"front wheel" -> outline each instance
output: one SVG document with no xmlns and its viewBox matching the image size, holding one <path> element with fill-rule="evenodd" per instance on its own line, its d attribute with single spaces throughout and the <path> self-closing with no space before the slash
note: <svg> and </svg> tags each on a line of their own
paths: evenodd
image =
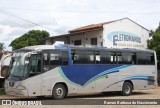
<svg viewBox="0 0 160 108">
<path fill-rule="evenodd" d="M 67 91 L 64 85 L 62 84 L 56 84 L 53 89 L 52 94 L 53 98 L 58 100 L 61 99 L 65 98 L 67 94 Z"/>
<path fill-rule="evenodd" d="M 124 82 L 122 90 L 122 95 L 124 96 L 128 96 L 132 94 L 132 92 L 133 88 L 131 83 L 129 82 Z"/>
</svg>

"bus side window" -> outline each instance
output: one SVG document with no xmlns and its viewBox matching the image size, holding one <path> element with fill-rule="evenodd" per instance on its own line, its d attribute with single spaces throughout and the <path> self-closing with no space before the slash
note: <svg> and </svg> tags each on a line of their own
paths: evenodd
<svg viewBox="0 0 160 108">
<path fill-rule="evenodd" d="M 133 61 L 133 56 L 132 58 L 133 54 L 129 52 L 123 52 L 122 55 L 122 60 L 123 64 L 133 64 L 137 62 Z M 136 59 L 135 58 L 135 60 L 136 60 Z"/>
<path fill-rule="evenodd" d="M 48 51 L 45 51 L 43 54 L 43 65 L 49 65 L 49 58 Z"/>
<path fill-rule="evenodd" d="M 62 51 L 51 51 L 50 54 L 50 65 L 54 65 L 59 66 L 57 65 L 62 65 Z"/>
<path fill-rule="evenodd" d="M 150 64 L 153 64 L 154 66 L 155 62 L 154 53 L 150 55 Z"/>
<path fill-rule="evenodd" d="M 32 57 L 31 62 L 30 73 L 30 77 L 41 73 L 41 55 L 32 55 L 31 59 Z"/>
<path fill-rule="evenodd" d="M 73 52 L 72 55 L 73 64 L 94 64 L 94 52 L 93 51 L 79 50 L 75 50 L 74 54 Z"/>
<path fill-rule="evenodd" d="M 123 64 L 122 53 L 118 52 L 117 55 L 117 63 L 119 64 Z"/>
<path fill-rule="evenodd" d="M 62 65 L 68 65 L 68 52 L 67 51 L 63 51 L 62 54 L 62 61 L 63 59 Z"/>
<path fill-rule="evenodd" d="M 111 62 L 109 63 L 114 64 L 116 64 L 116 59 L 117 61 L 116 54 L 115 52 L 111 52 L 110 58 Z"/>
<path fill-rule="evenodd" d="M 50 51 L 50 65 L 60 66 L 63 65 L 68 65 L 68 52 L 66 51 L 59 51 L 53 50 L 55 51 Z"/>
<path fill-rule="evenodd" d="M 138 64 L 145 65 L 151 65 L 155 64 L 154 61 L 154 55 L 150 53 L 147 52 L 143 53 L 145 52 L 141 53 L 137 53 Z"/>
<path fill-rule="evenodd" d="M 96 52 L 96 64 L 110 64 L 111 62 L 111 56 L 110 58 L 111 54 L 112 53 L 105 51 L 99 51 L 101 52 Z"/>
<path fill-rule="evenodd" d="M 136 54 L 137 53 L 132 53 L 132 64 L 137 64 L 136 59 L 137 61 L 136 57 L 137 59 Z"/>
<path fill-rule="evenodd" d="M 100 53 L 99 52 L 95 52 L 95 60 L 96 64 L 101 64 L 100 55 Z"/>
</svg>

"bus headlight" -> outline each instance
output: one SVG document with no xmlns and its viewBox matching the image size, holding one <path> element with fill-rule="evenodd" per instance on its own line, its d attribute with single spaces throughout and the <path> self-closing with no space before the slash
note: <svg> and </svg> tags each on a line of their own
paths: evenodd
<svg viewBox="0 0 160 108">
<path fill-rule="evenodd" d="M 27 88 L 25 86 L 21 85 L 20 85 L 15 88 L 18 90 L 25 90 Z"/>
</svg>

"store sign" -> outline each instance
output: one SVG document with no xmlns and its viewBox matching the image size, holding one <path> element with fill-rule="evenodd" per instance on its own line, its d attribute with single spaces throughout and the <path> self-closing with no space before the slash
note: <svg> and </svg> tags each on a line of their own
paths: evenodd
<svg viewBox="0 0 160 108">
<path fill-rule="evenodd" d="M 132 33 L 119 31 L 117 31 L 109 33 L 107 37 L 109 41 L 113 42 L 113 46 L 117 46 L 128 47 L 143 47 L 145 46 L 141 45 L 142 40 L 141 37 L 136 35 Z"/>
</svg>

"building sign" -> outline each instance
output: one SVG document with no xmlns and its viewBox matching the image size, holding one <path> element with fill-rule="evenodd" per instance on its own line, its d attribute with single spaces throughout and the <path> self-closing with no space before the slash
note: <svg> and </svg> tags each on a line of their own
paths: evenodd
<svg viewBox="0 0 160 108">
<path fill-rule="evenodd" d="M 140 48 L 144 48 L 144 45 L 142 45 L 142 38 L 141 37 L 136 35 L 132 33 L 119 31 L 114 31 L 116 32 L 112 32 L 107 35 L 107 39 L 113 43 L 111 44 L 115 47 L 121 47 L 128 48 L 129 47 L 130 48 L 134 48 L 139 47 Z"/>
</svg>

